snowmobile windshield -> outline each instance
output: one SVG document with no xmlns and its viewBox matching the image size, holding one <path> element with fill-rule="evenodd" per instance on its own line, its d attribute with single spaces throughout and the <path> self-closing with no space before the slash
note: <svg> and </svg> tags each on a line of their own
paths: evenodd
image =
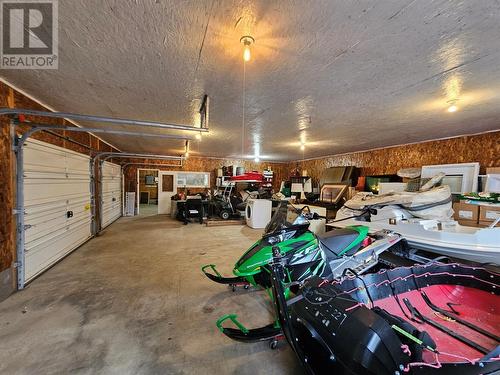
<svg viewBox="0 0 500 375">
<path fill-rule="evenodd" d="M 278 232 L 282 230 L 290 227 L 293 225 L 308 224 L 307 220 L 301 216 L 301 211 L 296 209 L 292 205 L 285 201 L 281 201 L 279 205 L 271 219 L 271 220 L 265 228 L 264 235 L 267 235 Z"/>
</svg>

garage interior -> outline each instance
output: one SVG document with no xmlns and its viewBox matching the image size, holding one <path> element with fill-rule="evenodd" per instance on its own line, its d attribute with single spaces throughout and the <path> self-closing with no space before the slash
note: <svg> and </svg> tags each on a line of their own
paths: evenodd
<svg viewBox="0 0 500 375">
<path fill-rule="evenodd" d="M 0 67 L 0 280 L 0 374 L 58 373 L 189 374 L 259 374 L 348 373 L 433 374 L 463 365 L 467 374 L 500 374 L 500 297 L 500 66 L 500 4 L 492 0 L 477 2 L 419 1 L 173 1 L 59 2 L 53 10 L 58 49 L 57 68 Z M 379 340 L 399 340 L 391 355 L 399 360 L 387 366 L 366 343 L 368 318 L 350 323 L 359 308 L 367 314 L 384 309 L 398 319 Z M 344 310 L 336 305 L 340 289 L 359 281 L 367 292 L 382 274 L 393 275 L 391 291 L 348 293 L 357 304 Z M 314 258 L 295 280 L 288 231 L 299 239 L 308 235 L 306 255 L 314 245 Z M 411 287 L 397 288 L 409 268 L 419 297 L 423 290 L 445 313 L 417 303 L 414 295 L 404 294 L 396 307 L 382 298 L 410 292 Z M 327 256 L 329 240 L 353 231 L 352 226 L 366 227 L 352 243 Z M 340 309 L 345 316 L 338 326 L 304 311 L 328 303 L 327 315 Z M 380 243 L 387 247 L 352 267 L 332 268 L 339 259 L 354 262 L 363 250 Z M 241 270 L 246 260 L 265 242 L 265 260 L 246 273 Z M 431 276 L 449 274 L 460 282 L 437 277 L 436 285 L 418 284 L 422 268 Z M 347 356 L 339 346 L 347 329 L 356 340 Z M 433 337 L 434 342 L 419 341 L 401 321 Z M 311 300 L 311 290 L 323 290 L 331 296 L 323 304 Z M 451 303 L 438 299 L 434 288 L 448 288 Z M 445 351 L 455 343 L 466 345 L 452 356 Z M 397 212 L 396 216 L 380 216 L 387 205 Z M 269 335 L 252 343 L 242 342 L 263 332 Z M 231 281 L 223 285 L 212 282 L 227 276 Z M 280 228 L 268 229 L 283 218 Z M 465 308 L 472 299 L 478 306 Z"/>
</svg>

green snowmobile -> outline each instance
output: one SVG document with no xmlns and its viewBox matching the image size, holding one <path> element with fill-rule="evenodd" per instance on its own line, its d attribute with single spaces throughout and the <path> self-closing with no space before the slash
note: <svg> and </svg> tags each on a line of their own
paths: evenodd
<svg viewBox="0 0 500 375">
<path fill-rule="evenodd" d="M 359 225 L 331 231 L 318 236 L 308 230 L 310 220 L 316 220 L 322 218 L 316 214 L 311 213 L 308 207 L 297 209 L 284 200 L 276 210 L 261 239 L 249 248 L 236 263 L 233 271 L 234 277 L 223 277 L 213 264 L 203 266 L 202 270 L 208 278 L 218 283 L 230 285 L 234 290 L 236 286 L 258 286 L 268 290 L 271 288 L 271 265 L 273 258 L 273 247 L 278 248 L 286 261 L 286 280 L 289 285 L 299 283 L 314 275 L 332 280 L 347 274 L 353 275 L 362 274 L 378 263 L 378 255 L 392 246 L 401 239 L 399 235 L 391 233 L 383 233 L 368 237 L 368 227 Z M 236 315 L 230 314 L 222 317 L 216 322 L 221 332 L 233 339 L 241 341 L 255 341 L 268 340 L 281 332 L 280 328 L 274 323 L 264 327 L 250 330 L 246 329 L 237 319 Z M 225 328 L 221 325 L 227 320 L 231 320 L 238 328 Z M 285 288 L 285 295 L 288 299 L 290 288 Z M 210 268 L 215 274 L 208 272 Z"/>
<path fill-rule="evenodd" d="M 368 227 L 360 225 L 334 230 L 318 236 L 308 230 L 310 220 L 320 219 L 319 215 L 311 213 L 308 206 L 298 210 L 286 201 L 282 201 L 278 207 L 270 222 L 266 227 L 262 238 L 249 248 L 236 263 L 233 270 L 234 277 L 223 277 L 217 270 L 214 264 L 204 265 L 202 270 L 208 278 L 218 283 L 227 284 L 234 288 L 239 285 L 247 287 L 251 285 L 267 289 L 271 287 L 270 272 L 270 264 L 272 260 L 272 247 L 276 245 L 287 259 L 287 272 L 288 282 L 301 281 L 310 276 L 315 275 L 326 278 L 339 277 L 348 268 L 353 272 L 362 273 L 375 264 L 377 255 L 391 246 L 400 239 L 397 235 L 368 236 Z"/>
<path fill-rule="evenodd" d="M 308 218 L 313 218 L 306 206 L 301 210 L 295 209 L 285 201 L 280 203 L 271 220 L 266 227 L 263 236 L 246 251 L 236 263 L 233 270 L 234 277 L 223 277 L 217 270 L 214 264 L 205 265 L 201 269 L 209 279 L 221 284 L 227 284 L 235 290 L 236 286 L 243 286 L 247 288 L 251 285 L 266 289 L 271 287 L 270 272 L 269 264 L 272 259 L 272 246 L 277 245 L 284 254 L 296 257 L 292 263 L 297 266 L 289 269 L 289 276 L 296 281 L 310 274 L 322 275 L 326 268 L 325 263 L 318 248 L 317 237 L 308 230 L 309 224 Z M 364 237 L 364 233 L 359 234 Z"/>
</svg>

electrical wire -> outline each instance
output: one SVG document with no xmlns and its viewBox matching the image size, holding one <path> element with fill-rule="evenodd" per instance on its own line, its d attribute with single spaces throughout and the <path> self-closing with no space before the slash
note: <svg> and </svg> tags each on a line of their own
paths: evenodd
<svg viewBox="0 0 500 375">
<path fill-rule="evenodd" d="M 245 121 L 246 99 L 246 62 L 244 59 L 243 64 L 243 78 L 242 99 L 242 119 L 241 140 L 241 154 L 242 158 L 244 158 L 245 140 Z"/>
<path fill-rule="evenodd" d="M 392 292 L 393 297 L 395 300 L 400 309 L 404 315 L 408 320 L 417 322 L 413 317 L 409 316 L 405 310 L 403 308 L 399 299 L 398 293 L 396 291 L 393 285 L 393 282 L 389 277 L 387 272 L 384 273 L 384 274 L 389 282 L 389 286 Z"/>
</svg>

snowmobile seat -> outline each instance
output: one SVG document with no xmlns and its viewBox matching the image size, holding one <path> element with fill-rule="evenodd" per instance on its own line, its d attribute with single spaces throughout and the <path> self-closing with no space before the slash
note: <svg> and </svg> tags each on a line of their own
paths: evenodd
<svg viewBox="0 0 500 375">
<path fill-rule="evenodd" d="M 352 229 L 346 228 L 341 229 L 336 229 L 317 236 L 320 243 L 324 249 L 327 256 L 327 258 L 332 258 L 328 254 L 329 251 L 333 257 L 337 258 L 343 255 L 347 256 L 351 256 L 355 254 L 358 250 L 361 244 L 359 244 L 353 247 L 346 252 L 342 253 L 353 241 L 355 241 L 359 234 L 358 232 Z"/>
</svg>

